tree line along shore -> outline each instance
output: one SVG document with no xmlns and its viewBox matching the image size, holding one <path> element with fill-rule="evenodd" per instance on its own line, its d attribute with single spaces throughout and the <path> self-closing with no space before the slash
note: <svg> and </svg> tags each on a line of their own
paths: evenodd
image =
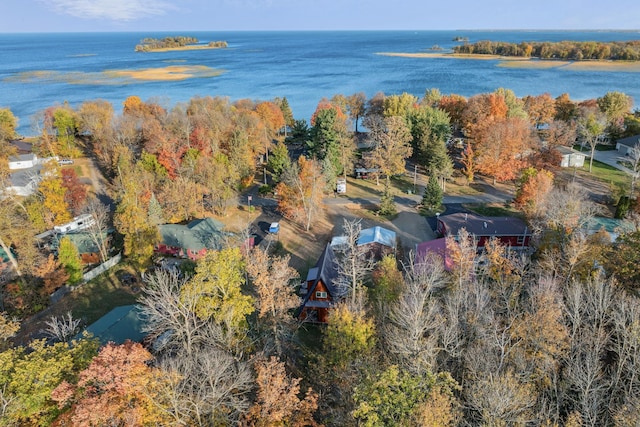
<svg viewBox="0 0 640 427">
<path fill-rule="evenodd" d="M 136 45 L 135 50 L 137 52 L 165 51 L 174 50 L 212 49 L 219 48 L 224 48 L 228 46 L 227 41 L 212 41 L 207 44 L 200 45 L 198 39 L 194 37 L 184 36 L 171 36 L 160 39 L 152 38 L 142 39 L 140 44 Z"/>
<path fill-rule="evenodd" d="M 30 149 L 40 158 L 60 156 L 68 162 L 46 162 L 32 195 L 0 197 L 0 244 L 11 263 L 0 271 L 0 374 L 0 425 L 346 426 L 632 426 L 640 419 L 640 354 L 638 294 L 640 287 L 640 193 L 631 175 L 605 200 L 594 201 L 581 177 L 596 175 L 595 165 L 562 173 L 558 148 L 582 143 L 593 155 L 600 142 L 640 134 L 640 113 L 629 96 L 617 91 L 579 102 L 564 94 L 554 98 L 549 94 L 518 97 L 509 88 L 465 97 L 428 88 L 421 98 L 410 94 L 338 94 L 320 101 L 309 122 L 295 118 L 286 97 L 263 101 L 204 96 L 170 107 L 132 95 L 118 108 L 103 99 L 50 107 L 33 119 L 41 130 Z M 445 237 L 443 256 L 433 253 L 417 262 L 401 247 L 378 260 L 357 249 L 361 219 L 343 221 L 347 243 L 339 253 L 300 258 L 302 247 L 329 240 L 318 228 L 337 180 L 361 165 L 379 175 L 381 184 L 352 182 L 351 188 L 369 186 L 380 201 L 375 217 L 388 221 L 401 201 L 391 184 L 403 178 L 409 158 L 430 177 L 420 206 L 425 216 L 442 218 L 442 182 L 463 177 L 471 190 L 477 175 L 514 186 L 509 212 L 522 218 L 532 232 L 531 252 L 515 250 L 492 238 L 479 252 L 478 241 L 465 230 Z M 267 206 L 238 207 L 256 184 L 260 195 L 273 195 L 283 219 L 276 241 L 251 249 L 241 246 L 253 229 L 220 239 L 220 247 L 173 267 L 158 263 L 159 227 L 215 217 L 223 220 Z M 57 250 L 36 244 L 36 235 L 89 214 L 100 260 L 121 251 L 120 273 L 99 277 L 54 303 L 48 296 L 62 285 L 79 283 L 83 268 L 78 249 L 66 234 Z M 126 292 L 127 304 L 137 303 L 148 340 L 106 344 L 76 332 L 87 323 L 88 306 L 105 308 Z M 315 293 L 330 280 L 335 289 L 326 326 L 299 323 L 292 313 L 298 312 L 303 278 L 308 293 Z M 0 183 L 8 183 L 10 158 L 18 154 L 17 119 L 8 108 L 0 108 Z M 634 231 L 622 231 L 614 242 L 606 232 L 587 234 L 585 227 L 606 206 L 636 224 Z M 103 175 L 105 204 L 90 192 L 79 176 Z M 13 337 L 23 325 L 43 324 L 18 344 Z M 627 161 L 640 177 L 640 142 Z M 50 304 L 60 310 L 33 316 Z M 315 266 L 319 279 L 308 273 Z"/>
<path fill-rule="evenodd" d="M 542 59 L 583 60 L 640 61 L 640 40 L 607 42 L 583 41 L 537 42 L 528 42 L 514 43 L 498 41 L 483 40 L 473 43 L 466 43 L 453 47 L 453 52 L 457 54 L 469 54 L 488 55 L 509 56 L 526 58 L 535 57 Z"/>
</svg>

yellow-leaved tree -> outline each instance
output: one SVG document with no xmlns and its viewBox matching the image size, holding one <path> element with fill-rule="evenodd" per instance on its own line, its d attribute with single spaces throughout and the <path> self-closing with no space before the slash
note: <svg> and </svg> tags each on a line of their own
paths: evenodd
<svg viewBox="0 0 640 427">
<path fill-rule="evenodd" d="M 255 310 L 252 296 L 242 294 L 241 287 L 245 283 L 244 262 L 239 248 L 226 248 L 219 251 L 209 251 L 198 263 L 194 277 L 183 285 L 181 292 L 182 297 L 196 300 L 194 310 L 197 316 L 202 319 L 211 320 L 222 326 L 225 332 L 238 336 L 244 334 L 247 328 L 247 317 Z"/>
</svg>

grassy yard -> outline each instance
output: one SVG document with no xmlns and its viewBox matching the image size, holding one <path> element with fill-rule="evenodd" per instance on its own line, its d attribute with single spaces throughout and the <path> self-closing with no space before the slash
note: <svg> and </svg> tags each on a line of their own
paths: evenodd
<svg viewBox="0 0 640 427">
<path fill-rule="evenodd" d="M 480 215 L 492 217 L 499 217 L 503 216 L 514 217 L 519 217 L 524 219 L 524 213 L 512 207 L 503 204 L 493 203 L 479 203 L 477 204 L 463 204 L 463 207 Z"/>
<path fill-rule="evenodd" d="M 612 190 L 616 188 L 620 191 L 624 191 L 630 186 L 630 176 L 624 172 L 613 167 L 593 159 L 592 173 L 589 173 L 589 164 L 586 160 L 583 168 L 577 170 L 577 174 L 579 174 L 585 178 L 594 178 L 609 185 Z"/>
<path fill-rule="evenodd" d="M 137 301 L 137 296 L 135 290 L 141 286 L 140 282 L 130 287 L 123 285 L 118 278 L 118 274 L 122 272 L 129 272 L 128 268 L 116 266 L 108 272 L 99 276 L 71 293 L 60 301 L 60 306 L 66 306 L 66 311 L 70 310 L 75 318 L 80 318 L 88 325 L 94 322 L 112 309 L 118 306 L 133 304 Z"/>
<path fill-rule="evenodd" d="M 137 302 L 137 295 L 135 287 L 140 287 L 140 283 L 130 286 L 123 286 L 118 278 L 120 274 L 125 272 L 134 273 L 124 263 L 115 267 L 66 295 L 59 301 L 51 305 L 48 309 L 29 318 L 23 322 L 16 338 L 15 342 L 24 344 L 46 327 L 45 322 L 52 317 L 61 317 L 70 311 L 74 318 L 82 320 L 83 327 L 88 326 L 117 306 L 133 304 Z"/>
</svg>

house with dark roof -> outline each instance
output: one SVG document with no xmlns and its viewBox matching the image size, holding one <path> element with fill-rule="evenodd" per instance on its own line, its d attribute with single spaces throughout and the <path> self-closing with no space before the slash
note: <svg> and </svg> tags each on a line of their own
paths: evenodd
<svg viewBox="0 0 640 427">
<path fill-rule="evenodd" d="M 632 151 L 636 146 L 640 144 L 640 135 L 635 135 L 621 139 L 616 142 L 616 149 L 621 155 L 630 156 Z"/>
<path fill-rule="evenodd" d="M 478 215 L 471 213 L 457 213 L 453 214 L 438 216 L 437 231 L 443 238 L 449 235 L 456 237 L 460 230 L 464 229 L 475 237 L 479 249 L 483 248 L 490 238 L 496 238 L 502 243 L 514 249 L 519 248 L 528 248 L 531 236 L 531 232 L 527 225 L 523 220 L 513 217 L 487 217 Z"/>
<path fill-rule="evenodd" d="M 223 239 L 226 234 L 223 230 L 224 226 L 221 222 L 211 218 L 195 219 L 184 226 L 184 224 L 166 224 L 158 226 L 161 238 L 161 242 L 156 245 L 155 250 L 157 253 L 196 260 L 204 256 L 207 250 L 221 249 Z"/>
<path fill-rule="evenodd" d="M 146 335 L 144 331 L 144 322 L 141 313 L 141 307 L 138 305 L 126 305 L 115 308 L 87 327 L 85 330 L 98 339 L 101 345 L 105 345 L 111 342 L 115 344 L 122 344 L 126 341 L 142 342 Z M 80 333 L 77 338 L 82 337 Z"/>
<path fill-rule="evenodd" d="M 302 321 L 323 323 L 327 322 L 329 309 L 346 295 L 346 290 L 337 285 L 338 273 L 336 257 L 331 244 L 327 244 L 324 251 L 315 266 L 309 270 L 306 280 L 301 287 L 300 294 L 304 296 L 301 305 L 296 311 L 295 316 Z"/>
</svg>

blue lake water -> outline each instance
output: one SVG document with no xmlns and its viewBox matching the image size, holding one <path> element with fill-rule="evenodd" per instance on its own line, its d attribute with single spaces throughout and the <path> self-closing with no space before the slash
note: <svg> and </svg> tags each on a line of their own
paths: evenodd
<svg viewBox="0 0 640 427">
<path fill-rule="evenodd" d="M 368 98 L 381 91 L 387 95 L 407 92 L 421 97 L 428 88 L 438 88 L 443 94 L 456 93 L 467 97 L 505 87 L 513 90 L 517 96 L 536 95 L 547 92 L 554 97 L 566 92 L 575 100 L 600 97 L 609 91 L 621 91 L 633 97 L 637 106 L 640 101 L 640 73 L 601 71 L 574 71 L 559 69 L 523 69 L 497 67 L 499 61 L 440 58 L 410 58 L 382 56 L 380 52 L 424 53 L 436 44 L 447 51 L 455 45 L 454 36 L 467 36 L 470 42 L 487 39 L 513 42 L 574 40 L 615 41 L 640 39 L 640 32 L 584 31 L 396 31 L 328 32 L 193 32 L 179 31 L 164 33 L 98 33 L 0 34 L 0 107 L 9 107 L 19 119 L 19 131 L 24 135 L 34 134 L 31 123 L 33 115 L 50 106 L 67 102 L 74 106 L 91 99 L 103 99 L 112 102 L 116 111 L 120 111 L 122 103 L 130 94 L 140 96 L 143 100 L 156 99 L 168 107 L 196 96 L 223 96 L 232 99 L 268 100 L 277 97 L 287 97 L 295 117 L 308 120 L 320 100 L 340 93 L 346 95 L 364 91 Z M 171 65 L 205 66 L 224 71 L 218 76 L 159 82 L 106 80 L 101 72 L 108 70 L 130 70 L 165 67 Z M 191 35 L 203 42 L 225 40 L 229 45 L 228 49 L 170 52 L 136 53 L 133 48 L 145 37 L 163 37 L 169 35 Z M 47 72 L 25 78 L 24 72 Z"/>
</svg>

